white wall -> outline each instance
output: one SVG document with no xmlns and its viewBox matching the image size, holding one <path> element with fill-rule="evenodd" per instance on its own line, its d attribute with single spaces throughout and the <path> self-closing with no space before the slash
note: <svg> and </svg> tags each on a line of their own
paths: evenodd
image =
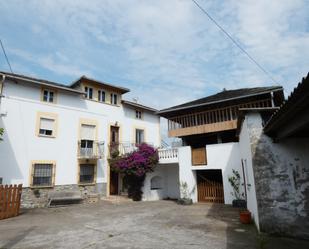
<svg viewBox="0 0 309 249">
<path fill-rule="evenodd" d="M 196 173 L 195 171 L 191 169 L 192 165 L 191 156 L 191 147 L 187 146 L 183 147 L 180 147 L 178 152 L 179 164 L 179 179 L 180 185 L 184 183 L 188 184 L 187 185 L 187 192 L 194 203 L 198 202 L 197 201 L 197 190 L 196 177 Z M 181 197 L 185 197 L 183 193 L 180 186 L 180 191 Z"/>
<path fill-rule="evenodd" d="M 256 195 L 255 184 L 254 174 L 253 170 L 252 161 L 251 147 L 248 129 L 248 117 L 246 116 L 243 122 L 239 137 L 240 156 L 243 161 L 245 171 L 246 181 L 247 187 L 246 185 L 247 193 L 247 208 L 251 213 L 258 230 L 259 230 L 259 222 L 258 211 Z"/>
<path fill-rule="evenodd" d="M 97 182 L 107 182 L 107 156 L 109 140 L 108 136 L 109 130 L 109 126 L 117 121 L 120 126 L 120 141 L 134 142 L 135 136 L 134 128 L 142 126 L 146 129 L 146 142 L 152 143 L 157 147 L 160 143 L 160 139 L 159 118 L 155 115 L 146 112 L 143 120 L 136 120 L 134 111 L 131 111 L 129 107 L 119 107 L 83 99 L 78 95 L 60 91 L 57 92 L 57 104 L 49 104 L 40 101 L 41 95 L 41 88 L 39 87 L 21 83 L 17 84 L 12 82 L 6 81 L 4 85 L 3 92 L 4 97 L 1 101 L 0 112 L 8 114 L 0 118 L 0 127 L 5 128 L 4 139 L 0 144 L 0 177 L 3 177 L 3 183 L 8 184 L 23 183 L 24 188 L 29 186 L 30 174 L 30 166 L 32 160 L 56 160 L 56 172 L 55 185 L 70 184 L 77 184 L 78 178 L 78 170 L 77 149 L 79 133 L 79 123 L 80 119 L 87 119 L 96 120 L 98 124 L 98 141 L 105 141 L 105 155 L 103 159 L 98 161 L 97 176 Z M 38 112 L 46 112 L 58 114 L 58 130 L 56 138 L 36 137 L 36 121 Z"/>
<path fill-rule="evenodd" d="M 178 177 L 179 173 L 178 164 L 166 164 L 162 165 L 157 165 L 154 171 L 155 172 L 147 173 L 144 183 L 144 186 L 142 190 L 143 192 L 143 200 L 148 201 L 160 200 L 165 198 L 178 199 L 180 195 L 179 190 L 179 182 Z M 152 190 L 151 187 L 151 179 L 157 176 L 161 177 L 162 183 L 162 189 L 158 189 Z"/>
<path fill-rule="evenodd" d="M 191 148 L 188 146 L 179 148 L 179 170 L 180 168 L 179 176 L 180 182 L 185 182 L 188 184 L 188 188 L 193 202 L 197 202 L 197 197 L 196 172 L 199 170 L 221 170 L 222 172 L 224 192 L 224 198 L 225 204 L 232 204 L 234 197 L 230 194 L 233 190 L 229 182 L 228 181 L 228 177 L 232 175 L 232 169 L 234 169 L 241 173 L 241 163 L 240 158 L 239 143 L 225 143 L 223 144 L 215 144 L 206 146 L 207 158 L 207 165 L 192 166 L 191 153 Z"/>
</svg>

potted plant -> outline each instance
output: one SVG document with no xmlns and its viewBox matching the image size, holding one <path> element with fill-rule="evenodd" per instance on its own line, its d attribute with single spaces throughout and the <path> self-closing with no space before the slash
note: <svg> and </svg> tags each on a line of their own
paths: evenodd
<svg viewBox="0 0 309 249">
<path fill-rule="evenodd" d="M 228 180 L 231 185 L 233 189 L 233 192 L 230 193 L 236 198 L 232 201 L 232 205 L 233 207 L 242 208 L 246 208 L 246 204 L 245 195 L 240 189 L 241 182 L 240 177 L 240 175 L 238 171 L 233 169 L 233 175 L 228 177 Z"/>
<path fill-rule="evenodd" d="M 245 209 L 244 210 L 240 210 L 240 222 L 243 224 L 250 224 L 251 222 L 251 212 L 249 210 Z"/>
<path fill-rule="evenodd" d="M 180 182 L 180 185 L 181 197 L 182 198 L 178 199 L 177 203 L 183 205 L 191 205 L 193 202 L 191 198 L 190 199 L 190 195 L 188 189 L 188 184 L 185 182 Z"/>
<path fill-rule="evenodd" d="M 232 203 L 233 207 L 241 208 L 240 209 L 240 222 L 244 224 L 250 224 L 251 222 L 251 213 L 248 209 L 247 211 L 247 204 L 246 200 L 247 196 L 245 193 L 240 190 L 241 181 L 239 172 L 238 171 L 233 169 L 233 176 L 229 176 L 229 178 L 228 179 L 233 189 L 233 190 L 232 194 L 235 198 Z"/>
</svg>

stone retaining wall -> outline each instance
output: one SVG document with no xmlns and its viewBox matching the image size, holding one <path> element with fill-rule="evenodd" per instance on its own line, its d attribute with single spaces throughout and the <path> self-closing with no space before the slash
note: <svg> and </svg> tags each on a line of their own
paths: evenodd
<svg viewBox="0 0 309 249">
<path fill-rule="evenodd" d="M 100 196 L 106 196 L 106 183 L 98 183 L 94 185 L 82 186 L 76 184 L 70 185 L 58 185 L 51 188 L 23 188 L 21 200 L 21 207 L 24 208 L 31 208 L 46 207 L 48 203 L 48 193 L 51 191 L 80 191 L 83 198 L 87 201 L 88 197 L 94 194 L 98 194 Z"/>
</svg>

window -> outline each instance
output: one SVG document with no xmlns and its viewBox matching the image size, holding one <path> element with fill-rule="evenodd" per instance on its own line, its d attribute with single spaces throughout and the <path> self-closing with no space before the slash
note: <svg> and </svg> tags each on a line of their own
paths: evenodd
<svg viewBox="0 0 309 249">
<path fill-rule="evenodd" d="M 55 95 L 53 91 L 45 89 L 43 91 L 43 101 L 46 102 L 53 103 L 54 101 L 54 95 Z"/>
<path fill-rule="evenodd" d="M 33 166 L 32 182 L 32 186 L 37 187 L 49 187 L 53 186 L 54 170 L 54 164 L 52 163 L 34 163 Z"/>
<path fill-rule="evenodd" d="M 101 102 L 105 102 L 105 91 L 101 90 L 98 90 L 98 101 Z"/>
<path fill-rule="evenodd" d="M 151 191 L 152 190 L 162 189 L 162 178 L 159 176 L 153 176 L 155 177 L 151 178 L 151 185 L 150 183 L 151 187 Z"/>
<path fill-rule="evenodd" d="M 111 93 L 111 100 L 110 98 L 111 104 L 116 105 L 117 105 L 118 101 L 117 103 L 117 94 Z"/>
<path fill-rule="evenodd" d="M 58 114 L 53 113 L 39 112 L 37 113 L 36 122 L 36 127 L 35 132 L 36 136 L 46 137 L 55 138 L 57 135 L 58 118 Z"/>
<path fill-rule="evenodd" d="M 93 89 L 89 87 L 85 87 L 86 98 L 88 99 L 92 99 L 93 97 Z"/>
<path fill-rule="evenodd" d="M 135 133 L 136 135 L 135 140 L 136 144 L 142 144 L 144 141 L 144 130 L 138 129 L 137 128 Z"/>
<path fill-rule="evenodd" d="M 94 155 L 94 142 L 95 138 L 96 126 L 94 125 L 81 124 L 81 129 L 80 140 L 81 138 L 80 145 L 80 156 L 86 157 L 90 157 Z"/>
<path fill-rule="evenodd" d="M 94 141 L 95 139 L 96 126 L 94 125 L 82 124 L 81 127 L 81 140 L 89 140 Z"/>
<path fill-rule="evenodd" d="M 54 119 L 44 118 L 41 117 L 40 120 L 39 134 L 45 136 L 54 136 L 54 131 L 55 121 Z"/>
<path fill-rule="evenodd" d="M 137 119 L 142 119 L 142 112 L 138 110 L 136 110 L 135 113 Z"/>
<path fill-rule="evenodd" d="M 89 184 L 94 183 L 95 173 L 95 164 L 80 164 L 80 170 L 79 183 L 82 184 Z"/>
</svg>

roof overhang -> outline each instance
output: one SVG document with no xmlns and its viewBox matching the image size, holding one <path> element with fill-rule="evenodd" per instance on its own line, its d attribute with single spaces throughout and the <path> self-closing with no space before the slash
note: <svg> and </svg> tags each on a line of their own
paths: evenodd
<svg viewBox="0 0 309 249">
<path fill-rule="evenodd" d="M 143 110 L 153 113 L 155 113 L 159 110 L 153 109 L 155 108 L 148 107 L 144 105 L 143 105 L 133 102 L 125 100 L 122 100 L 122 103 L 125 105 L 127 105 L 134 108 Z"/>
<path fill-rule="evenodd" d="M 216 104 L 220 104 L 226 102 L 232 101 L 235 100 L 239 100 L 243 99 L 257 96 L 270 93 L 273 92 L 283 91 L 283 87 L 282 89 L 281 85 L 270 90 L 265 91 L 254 94 L 250 94 L 242 96 L 236 97 L 220 100 L 204 103 L 193 105 L 183 107 L 179 107 L 164 109 L 157 112 L 158 115 L 165 116 L 168 114 L 172 113 L 172 112 L 185 110 L 200 107 L 204 107 Z"/>
<path fill-rule="evenodd" d="M 114 91 L 118 92 L 122 94 L 124 94 L 131 91 L 130 90 L 130 89 L 118 86 L 101 81 L 96 80 L 91 78 L 89 78 L 85 76 L 82 76 L 79 78 L 70 85 L 71 88 L 73 88 L 77 86 L 82 82 L 86 82 L 99 85 L 102 87 L 104 87 Z"/>
<path fill-rule="evenodd" d="M 289 137 L 309 137 L 309 72 L 308 75 L 304 78 L 302 80 L 290 95 L 285 103 L 281 106 L 279 110 L 275 112 L 266 124 L 264 130 L 265 133 L 270 136 L 277 140 Z"/>
<path fill-rule="evenodd" d="M 85 93 L 79 90 L 73 89 L 69 87 L 64 86 L 57 83 L 43 80 L 35 79 L 33 78 L 20 75 L 4 73 L 2 71 L 1 74 L 5 75 L 5 79 L 7 80 L 7 79 L 15 81 L 21 81 L 19 82 L 29 83 L 35 85 L 51 88 L 60 90 L 76 94 L 80 94 L 84 95 Z"/>
</svg>

